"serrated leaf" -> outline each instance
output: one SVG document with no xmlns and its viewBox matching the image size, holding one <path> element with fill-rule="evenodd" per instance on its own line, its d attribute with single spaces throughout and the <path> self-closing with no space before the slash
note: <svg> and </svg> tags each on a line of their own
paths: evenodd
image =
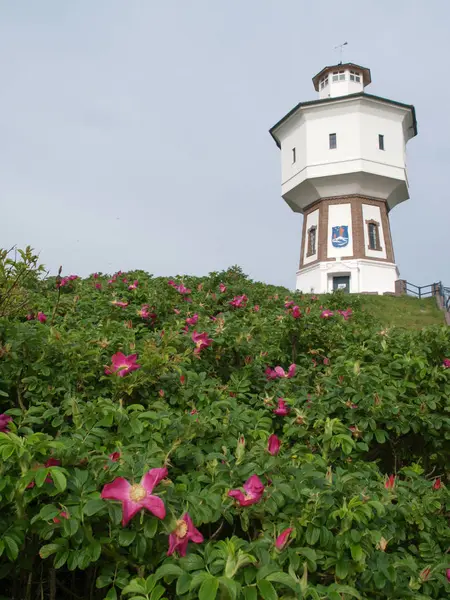
<svg viewBox="0 0 450 600">
<path fill-rule="evenodd" d="M 78 564 L 78 555 L 77 557 L 78 552 L 75 550 L 71 550 L 69 554 L 69 556 L 67 560 L 67 566 L 69 570 L 69 571 L 73 571 L 77 568 Z M 105 585 L 101 586 L 97 585 L 97 587 L 105 587 L 107 585 L 112 581 L 111 577 L 109 577 L 107 582 Z M 102 578 L 100 576 L 98 579 L 97 577 L 97 582 Z"/>
<path fill-rule="evenodd" d="M 337 563 L 336 566 L 336 576 L 340 579 L 344 579 L 347 577 L 348 573 L 348 561 L 344 558 L 346 557 L 341 557 Z"/>
<path fill-rule="evenodd" d="M 136 531 L 132 530 L 122 529 L 119 533 L 118 540 L 119 538 L 119 545 L 124 546 L 124 547 L 128 546 L 135 540 L 136 536 Z"/>
<path fill-rule="evenodd" d="M 157 580 L 154 574 L 152 574 L 148 576 L 145 582 L 145 587 L 147 595 L 148 594 L 152 591 L 155 586 Z"/>
<path fill-rule="evenodd" d="M 50 505 L 46 505 L 42 507 L 39 513 L 40 518 L 47 521 L 52 519 L 58 515 L 59 515 L 61 509 L 51 504 Z"/>
<path fill-rule="evenodd" d="M 159 583 L 152 591 L 150 596 L 150 600 L 160 600 L 160 599 L 165 592 L 165 588 L 161 585 Z"/>
<path fill-rule="evenodd" d="M 17 559 L 19 552 L 19 548 L 17 542 L 10 536 L 4 536 L 3 540 L 8 558 L 12 561 L 14 561 Z"/>
<path fill-rule="evenodd" d="M 107 506 L 103 499 L 92 499 L 87 502 L 83 509 L 83 513 L 88 516 L 91 516 L 95 514 Z"/>
<path fill-rule="evenodd" d="M 364 555 L 362 548 L 359 544 L 354 544 L 350 546 L 351 556 L 352 554 L 352 559 L 357 562 L 360 562 Z"/>
<path fill-rule="evenodd" d="M 179 576 L 176 586 L 176 592 L 177 596 L 183 595 L 189 591 L 192 578 L 190 574 L 188 573 L 184 573 L 183 571 L 183 574 Z"/>
<path fill-rule="evenodd" d="M 345 594 L 350 596 L 359 600 L 361 600 L 361 596 L 359 592 L 354 588 L 348 585 L 334 584 L 330 585 L 330 590 L 338 592 L 340 594 Z"/>
<path fill-rule="evenodd" d="M 236 600 L 239 592 L 240 586 L 237 582 L 227 577 L 223 576 L 219 578 L 219 586 L 227 591 L 228 595 L 230 596 L 231 600 Z"/>
<path fill-rule="evenodd" d="M 204 561 L 202 557 L 196 554 L 190 554 L 179 561 L 181 565 L 186 571 L 200 570 L 204 568 Z"/>
<path fill-rule="evenodd" d="M 262 580 L 257 583 L 258 588 L 263 600 L 278 600 L 278 595 L 275 589 L 271 583 L 267 580 Z"/>
<path fill-rule="evenodd" d="M 115 587 L 112 587 L 108 592 L 106 596 L 105 595 L 105 600 L 117 600 L 117 592 Z"/>
<path fill-rule="evenodd" d="M 55 569 L 58 569 L 62 567 L 66 562 L 69 556 L 69 550 L 65 550 L 63 549 L 55 554 L 54 563 L 53 565 Z"/>
<path fill-rule="evenodd" d="M 51 543 L 53 544 L 48 544 L 43 546 L 40 550 L 39 552 L 39 556 L 43 559 L 44 559 L 59 551 L 61 549 L 61 545 L 56 543 Z"/>
<path fill-rule="evenodd" d="M 145 537 L 150 539 L 154 537 L 157 531 L 158 525 L 158 520 L 156 519 L 148 519 L 145 521 L 144 528 L 144 533 Z"/>
<path fill-rule="evenodd" d="M 215 600 L 217 592 L 219 586 L 219 582 L 217 578 L 210 576 L 201 584 L 199 591 L 199 595 L 198 596 L 199 600 Z"/>
<path fill-rule="evenodd" d="M 145 580 L 141 579 L 142 580 L 138 581 L 134 579 L 122 590 L 122 594 L 135 593 L 142 594 L 146 594 L 145 585 Z"/>
<path fill-rule="evenodd" d="M 257 591 L 256 586 L 247 586 L 243 588 L 243 591 L 245 599 L 246 600 L 257 600 Z"/>
<path fill-rule="evenodd" d="M 42 487 L 45 482 L 47 475 L 47 469 L 40 467 L 36 472 L 34 478 L 35 483 L 38 488 Z"/>
<path fill-rule="evenodd" d="M 158 568 L 155 574 L 156 581 L 169 575 L 178 577 L 186 573 L 182 568 L 175 564 L 169 563 L 170 564 L 165 564 Z"/>
<path fill-rule="evenodd" d="M 63 492 L 66 489 L 67 485 L 67 481 L 65 476 L 63 472 L 57 467 L 50 467 L 49 470 L 51 474 L 52 479 L 55 485 L 55 486 L 59 492 Z"/>
<path fill-rule="evenodd" d="M 288 574 L 283 572 L 275 572 L 270 574 L 265 578 L 269 581 L 281 584 L 291 589 L 295 592 L 299 591 L 299 583 Z"/>
</svg>

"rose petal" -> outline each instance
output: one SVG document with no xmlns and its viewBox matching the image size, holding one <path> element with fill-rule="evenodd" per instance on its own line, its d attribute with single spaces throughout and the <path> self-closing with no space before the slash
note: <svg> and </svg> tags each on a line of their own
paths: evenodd
<svg viewBox="0 0 450 600">
<path fill-rule="evenodd" d="M 168 476 L 168 472 L 167 468 L 163 467 L 164 468 L 155 468 L 148 471 L 143 477 L 141 481 L 141 485 L 145 488 L 147 492 L 151 494 L 154 488 L 163 479 Z"/>
<path fill-rule="evenodd" d="M 101 493 L 101 497 L 104 499 L 109 499 L 118 500 L 123 502 L 128 501 L 130 497 L 129 494 L 131 486 L 129 482 L 120 476 L 119 478 L 117 478 L 111 483 L 105 485 Z"/>
<path fill-rule="evenodd" d="M 166 515 L 166 511 L 165 506 L 161 498 L 151 495 L 145 498 L 141 501 L 140 505 L 144 507 L 155 515 L 158 519 L 164 519 Z"/>
</svg>

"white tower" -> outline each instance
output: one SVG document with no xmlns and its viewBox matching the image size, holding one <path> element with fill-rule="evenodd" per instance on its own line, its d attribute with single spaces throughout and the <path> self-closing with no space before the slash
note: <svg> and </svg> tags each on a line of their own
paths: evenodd
<svg viewBox="0 0 450 600">
<path fill-rule="evenodd" d="M 292 209 L 304 215 L 300 262 L 296 288 L 306 293 L 323 293 L 342 288 L 352 293 L 371 292 L 394 292 L 399 273 L 395 262 L 388 213 L 397 204 L 409 198 L 406 168 L 406 142 L 418 133 L 414 106 L 365 93 L 364 89 L 371 81 L 370 70 L 352 63 L 324 67 L 313 79 L 314 86 L 319 95 L 318 99 L 298 104 L 269 131 L 281 150 L 282 196 Z"/>
</svg>

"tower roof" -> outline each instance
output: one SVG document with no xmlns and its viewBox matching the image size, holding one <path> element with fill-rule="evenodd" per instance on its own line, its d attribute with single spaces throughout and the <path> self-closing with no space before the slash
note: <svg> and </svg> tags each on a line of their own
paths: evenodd
<svg viewBox="0 0 450 600">
<path fill-rule="evenodd" d="M 379 96 L 359 92 L 359 93 L 348 95 L 343 97 L 318 99 L 299 103 L 274 125 L 269 131 L 270 134 L 279 148 L 282 148 L 276 130 L 299 110 L 310 106 L 328 104 L 350 101 L 359 98 L 363 98 L 369 100 L 377 101 L 407 109 L 411 111 L 411 123 L 412 137 L 417 136 L 417 122 L 416 118 L 415 107 L 411 105 L 392 100 Z M 332 69 L 333 67 L 326 67 Z"/>
<path fill-rule="evenodd" d="M 324 67 L 321 71 L 314 76 L 312 80 L 316 91 L 319 91 L 319 83 L 321 78 L 327 73 L 331 71 L 346 69 L 356 69 L 362 72 L 363 76 L 363 85 L 365 86 L 371 83 L 371 76 L 370 69 L 361 66 L 353 63 L 340 63 L 340 64 L 329 66 Z"/>
</svg>

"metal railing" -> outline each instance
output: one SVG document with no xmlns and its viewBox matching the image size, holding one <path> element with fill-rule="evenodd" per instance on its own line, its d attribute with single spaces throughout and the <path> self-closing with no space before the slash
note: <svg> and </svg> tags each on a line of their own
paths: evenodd
<svg viewBox="0 0 450 600">
<path fill-rule="evenodd" d="M 418 286 L 406 281 L 405 284 L 405 290 L 407 294 L 415 296 L 419 298 L 419 299 L 427 297 L 434 296 L 440 294 L 441 283 L 435 283 L 423 286 Z"/>
<path fill-rule="evenodd" d="M 407 294 L 420 298 L 418 299 L 435 296 L 440 296 L 444 310 L 450 312 L 450 287 L 443 286 L 442 282 L 438 282 L 422 286 L 418 286 L 406 281 L 404 283 L 404 289 Z"/>
<path fill-rule="evenodd" d="M 445 307 L 446 310 L 450 312 L 450 287 L 446 287 L 441 285 L 441 295 L 443 299 L 443 303 Z"/>
</svg>

